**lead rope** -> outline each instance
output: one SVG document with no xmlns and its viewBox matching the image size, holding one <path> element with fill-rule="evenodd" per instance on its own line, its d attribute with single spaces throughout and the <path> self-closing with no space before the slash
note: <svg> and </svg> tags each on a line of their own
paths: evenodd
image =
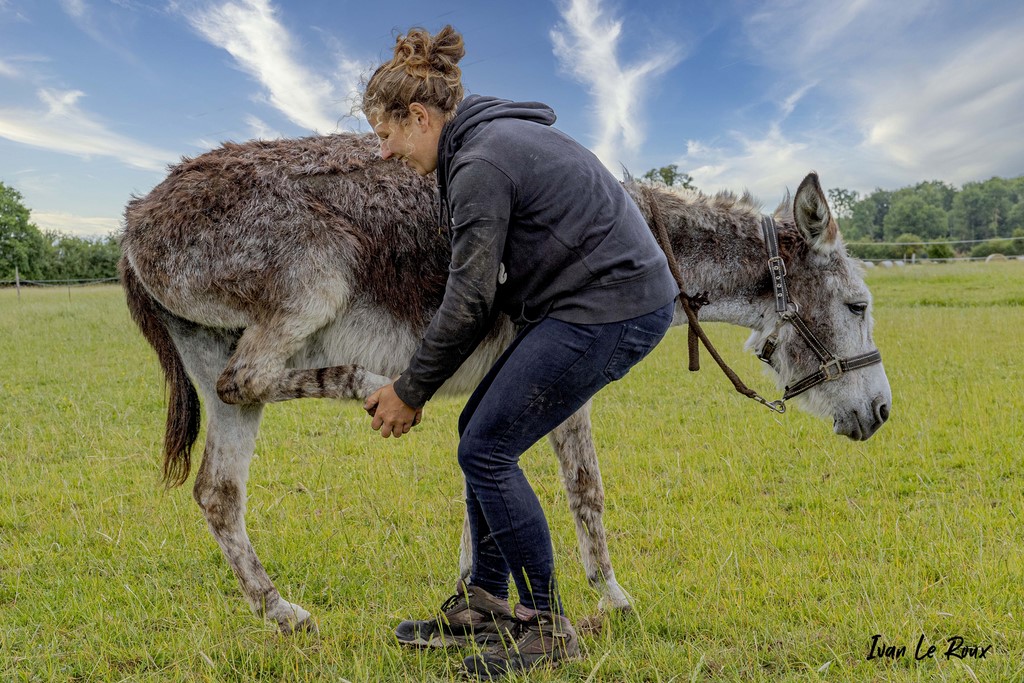
<svg viewBox="0 0 1024 683">
<path fill-rule="evenodd" d="M 745 384 L 739 377 L 725 362 L 715 348 L 700 325 L 697 315 L 699 308 L 708 303 L 707 292 L 692 297 L 687 294 L 660 210 L 652 188 L 640 185 L 640 189 L 648 203 L 652 220 L 651 228 L 656 240 L 666 256 L 671 273 L 679 288 L 679 295 L 683 310 L 688 320 L 688 337 L 689 371 L 696 371 L 700 370 L 698 338 L 733 385 L 736 391 L 780 414 L 785 412 L 785 405 L 783 401 L 770 402 Z"/>
</svg>

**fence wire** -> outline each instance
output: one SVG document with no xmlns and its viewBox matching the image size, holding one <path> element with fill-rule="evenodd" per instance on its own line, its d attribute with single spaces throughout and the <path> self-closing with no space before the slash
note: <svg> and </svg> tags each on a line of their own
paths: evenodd
<svg viewBox="0 0 1024 683">
<path fill-rule="evenodd" d="M 110 278 L 88 279 L 69 279 L 55 280 L 51 279 L 37 280 L 29 280 L 23 279 L 17 280 L 0 280 L 0 287 L 13 287 L 17 286 L 28 287 L 54 287 L 85 286 L 94 284 L 113 283 L 119 282 L 119 278 L 114 277 Z"/>
</svg>

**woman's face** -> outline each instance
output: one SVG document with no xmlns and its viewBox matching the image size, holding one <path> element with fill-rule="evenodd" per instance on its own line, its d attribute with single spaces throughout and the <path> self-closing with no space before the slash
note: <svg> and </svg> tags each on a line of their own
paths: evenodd
<svg viewBox="0 0 1024 683">
<path fill-rule="evenodd" d="M 424 176 L 434 171 L 437 165 L 437 148 L 443 122 L 439 112 L 429 109 L 418 103 L 413 103 L 409 109 L 409 113 L 403 121 L 370 119 L 370 124 L 380 140 L 382 159 L 394 157 L 419 174 Z"/>
</svg>

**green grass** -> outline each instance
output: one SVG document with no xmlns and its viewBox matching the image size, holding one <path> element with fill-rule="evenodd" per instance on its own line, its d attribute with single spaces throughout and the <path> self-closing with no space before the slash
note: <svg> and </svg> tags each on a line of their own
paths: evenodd
<svg viewBox="0 0 1024 683">
<path fill-rule="evenodd" d="M 530 681 L 1007 681 L 1024 679 L 1024 559 L 1022 443 L 1024 439 L 1024 262 L 870 270 L 868 279 L 876 300 L 876 337 L 894 393 L 892 419 L 871 441 L 857 444 L 831 434 L 831 424 L 794 411 L 779 417 L 736 394 L 706 356 L 701 374 L 685 372 L 685 334 L 676 329 L 646 362 L 596 398 L 595 433 L 607 490 L 606 522 L 616 575 L 638 604 L 635 617 L 609 621 L 601 634 L 583 638 L 584 659 Z M 400 650 L 388 635 L 399 619 L 430 614 L 451 591 L 461 525 L 460 476 L 454 456 L 458 401 L 432 402 L 423 425 L 401 441 L 379 439 L 357 404 L 305 401 L 268 407 L 251 473 L 248 526 L 258 552 L 284 596 L 314 612 L 322 634 L 284 637 L 251 615 L 187 488 L 162 492 L 158 480 L 164 409 L 162 379 L 154 356 L 130 322 L 118 287 L 0 293 L 0 681 L 384 681 L 457 679 L 457 654 Z M 586 586 L 554 457 L 543 443 L 525 456 L 524 464 L 549 514 L 566 607 L 576 619 L 595 612 L 598 596 Z M 746 331 L 709 325 L 711 336 L 744 378 L 775 396 L 756 359 L 739 351 Z M 992 648 L 983 660 L 945 659 L 945 640 L 955 635 Z M 897 662 L 865 659 L 874 634 L 909 651 Z M 920 635 L 939 647 L 936 658 L 913 661 Z"/>
</svg>

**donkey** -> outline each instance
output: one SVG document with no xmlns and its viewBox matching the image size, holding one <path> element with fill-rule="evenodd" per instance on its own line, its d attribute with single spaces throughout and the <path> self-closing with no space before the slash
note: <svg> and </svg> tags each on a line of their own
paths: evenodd
<svg viewBox="0 0 1024 683">
<path fill-rule="evenodd" d="M 192 492 L 253 610 L 286 632 L 317 629 L 309 611 L 282 598 L 253 550 L 245 528 L 246 484 L 264 404 L 296 398 L 363 399 L 403 370 L 442 299 L 449 260 L 449 235 L 436 222 L 437 193 L 434 183 L 391 161 L 381 161 L 373 135 L 342 134 L 286 140 L 229 144 L 171 167 L 168 177 L 143 198 L 134 197 L 127 205 L 120 271 L 130 313 L 157 354 L 169 385 L 163 476 L 168 487 L 188 480 L 191 449 L 199 433 L 201 392 L 208 423 L 206 445 Z M 751 198 L 656 189 L 629 181 L 625 186 L 649 221 L 659 215 L 678 265 L 693 292 L 705 292 L 709 302 L 699 310 L 700 320 L 729 322 L 752 330 L 748 348 L 774 347 L 771 363 L 781 387 L 823 368 L 810 343 L 787 323 L 792 311 L 777 312 L 759 210 Z M 865 353 L 872 348 L 871 298 L 858 265 L 847 255 L 816 175 L 811 173 L 774 213 L 789 290 L 817 340 L 839 357 Z M 630 609 L 630 598 L 615 580 L 602 521 L 604 493 L 592 438 L 588 403 L 548 437 L 559 461 L 587 578 L 601 593 L 600 609 Z M 892 395 L 881 363 L 826 378 L 796 399 L 812 412 L 833 417 L 835 433 L 867 440 L 888 417 Z M 501 315 L 474 354 L 441 390 L 448 394 L 468 393 L 518 332 L 510 319 Z M 464 578 L 472 568 L 464 533 L 459 572 Z M 687 322 L 678 303 L 674 325 Z"/>
</svg>

